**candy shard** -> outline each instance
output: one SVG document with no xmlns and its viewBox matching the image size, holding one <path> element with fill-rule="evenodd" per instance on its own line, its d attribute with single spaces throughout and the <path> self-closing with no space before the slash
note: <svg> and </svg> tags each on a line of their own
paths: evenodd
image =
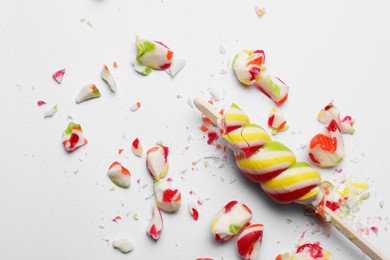
<svg viewBox="0 0 390 260">
<path fill-rule="evenodd" d="M 143 155 L 143 148 L 138 138 L 136 138 L 132 143 L 132 150 L 135 155 L 139 157 L 142 157 Z"/>
<path fill-rule="evenodd" d="M 107 84 L 111 90 L 112 92 L 116 92 L 116 84 L 114 78 L 106 65 L 104 65 L 101 71 L 101 77 Z"/>
<path fill-rule="evenodd" d="M 174 53 L 166 46 L 160 42 L 152 41 L 136 36 L 136 45 L 138 52 L 136 58 L 138 62 L 144 65 L 154 69 L 160 69 L 164 70 L 169 68 L 171 66 L 172 60 Z"/>
<path fill-rule="evenodd" d="M 140 63 L 136 60 L 135 59 L 132 63 L 134 70 L 139 73 L 145 76 L 149 75 L 152 71 L 152 69 L 151 68 Z"/>
<path fill-rule="evenodd" d="M 318 120 L 322 123 L 328 126 L 332 120 L 335 120 L 342 134 L 343 133 L 353 134 L 355 131 L 353 127 L 355 122 L 350 116 L 345 116 L 341 121 L 340 117 L 340 113 L 337 108 L 332 104 L 334 103 L 330 103 L 322 109 L 319 113 L 318 116 Z"/>
<path fill-rule="evenodd" d="M 83 86 L 76 98 L 76 103 L 80 103 L 86 100 L 87 100 L 100 97 L 101 95 L 101 94 L 98 88 L 93 84 L 90 84 Z"/>
<path fill-rule="evenodd" d="M 190 213 L 194 220 L 198 220 L 199 216 L 199 207 L 197 201 L 194 199 L 190 199 L 188 203 L 188 209 Z"/>
<path fill-rule="evenodd" d="M 174 59 L 171 65 L 166 71 L 171 77 L 173 77 L 182 69 L 183 69 L 186 64 L 186 60 L 182 58 L 176 58 L 178 59 Z"/>
<path fill-rule="evenodd" d="M 181 204 L 181 192 L 177 189 L 172 188 L 172 181 L 168 181 L 164 179 L 158 179 L 154 184 L 154 190 L 156 198 L 156 203 L 158 207 L 162 210 L 166 212 L 174 212 L 178 210 L 180 208 Z"/>
<path fill-rule="evenodd" d="M 263 230 L 264 228 L 262 224 L 251 224 L 243 229 L 239 236 L 238 236 L 236 244 L 237 246 L 238 253 L 241 257 L 242 259 L 249 260 L 254 260 L 259 259 L 260 249 L 262 241 L 263 234 Z"/>
<path fill-rule="evenodd" d="M 87 139 L 84 138 L 83 132 L 81 126 L 72 122 L 69 122 L 69 123 L 63 134 L 62 141 L 64 147 L 67 152 L 72 152 L 76 149 L 86 144 L 87 144 Z"/>
<path fill-rule="evenodd" d="M 61 69 L 63 70 L 60 70 L 54 73 L 53 75 L 53 79 L 59 84 L 61 84 L 66 70 L 65 69 Z"/>
<path fill-rule="evenodd" d="M 265 55 L 263 50 L 243 50 L 237 53 L 233 61 L 233 68 L 237 77 L 239 81 L 245 85 L 252 85 L 256 80 L 257 76 L 260 72 L 265 60 Z"/>
<path fill-rule="evenodd" d="M 256 87 L 272 100 L 278 105 L 281 105 L 287 100 L 289 88 L 285 83 L 278 78 L 270 75 L 270 74 L 263 75 L 261 72 L 260 74 L 256 79 Z"/>
<path fill-rule="evenodd" d="M 51 117 L 55 114 L 57 113 L 58 109 L 57 105 L 54 106 L 48 110 L 46 111 L 45 112 L 43 117 L 45 117 L 43 118 Z"/>
<path fill-rule="evenodd" d="M 114 184 L 118 186 L 118 187 L 127 188 L 129 187 L 131 182 L 130 177 L 131 175 L 129 171 L 118 162 L 116 161 L 111 164 L 107 173 L 108 176 Z"/>
<path fill-rule="evenodd" d="M 342 162 L 344 158 L 345 154 L 344 142 L 336 121 L 332 120 L 324 131 L 324 132 L 313 137 L 310 142 L 309 156 L 313 163 L 321 167 L 326 168 L 335 166 Z"/>
<path fill-rule="evenodd" d="M 219 211 L 217 215 L 213 220 L 211 228 L 211 231 L 216 241 L 225 241 L 229 240 L 239 233 L 244 227 L 248 225 L 252 218 L 252 213 L 250 209 L 244 204 L 240 202 L 236 201 L 231 201 L 225 205 L 223 209 Z"/>
<path fill-rule="evenodd" d="M 165 176 L 168 171 L 169 166 L 167 158 L 168 156 L 169 151 L 168 147 L 164 146 L 157 146 L 150 148 L 147 152 L 147 157 L 146 164 L 149 171 L 152 176 L 155 180 L 158 180 L 164 176 Z"/>
<path fill-rule="evenodd" d="M 120 252 L 124 253 L 128 253 L 134 250 L 134 245 L 130 240 L 126 239 L 121 239 L 117 240 L 114 240 L 112 244 L 114 248 L 119 250 Z"/>
<path fill-rule="evenodd" d="M 276 108 L 272 108 L 268 120 L 268 127 L 269 125 L 272 129 L 272 134 L 274 135 L 281 131 L 284 131 L 288 129 L 288 126 L 285 124 L 287 123 L 285 118 L 282 112 Z"/>
<path fill-rule="evenodd" d="M 155 205 L 152 209 L 152 217 L 149 224 L 147 228 L 147 234 L 151 236 L 153 239 L 158 240 L 161 234 L 163 226 L 163 221 L 160 209 Z"/>
</svg>

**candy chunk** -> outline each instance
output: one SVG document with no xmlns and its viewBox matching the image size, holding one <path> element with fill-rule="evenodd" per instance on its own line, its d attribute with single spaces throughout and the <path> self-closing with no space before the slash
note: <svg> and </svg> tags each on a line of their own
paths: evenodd
<svg viewBox="0 0 390 260">
<path fill-rule="evenodd" d="M 242 259 L 251 260 L 255 260 L 259 259 L 260 249 L 262 241 L 263 234 L 263 230 L 264 228 L 262 224 L 252 224 L 249 226 L 245 227 L 239 236 L 238 236 L 236 244 L 237 245 L 238 253 L 241 257 Z"/>
<path fill-rule="evenodd" d="M 66 70 L 65 69 L 61 69 L 63 70 L 60 70 L 54 73 L 53 76 L 52 76 L 55 81 L 59 84 L 61 84 Z"/>
<path fill-rule="evenodd" d="M 199 209 L 197 201 L 194 199 L 190 199 L 188 203 L 188 209 L 190 213 L 194 220 L 198 220 L 199 216 Z"/>
<path fill-rule="evenodd" d="M 168 181 L 164 179 L 160 179 L 154 183 L 154 191 L 155 193 L 157 206 L 162 210 L 166 212 L 174 212 L 178 210 L 180 208 L 181 204 L 181 193 L 178 189 L 172 188 L 172 181 Z"/>
<path fill-rule="evenodd" d="M 116 84 L 114 78 L 110 72 L 107 66 L 105 65 L 104 65 L 101 71 L 101 77 L 107 84 L 111 90 L 112 92 L 116 92 Z"/>
<path fill-rule="evenodd" d="M 101 95 L 101 94 L 98 88 L 93 84 L 90 84 L 83 86 L 76 98 L 76 103 L 80 103 L 86 100 L 87 100 L 100 97 Z"/>
<path fill-rule="evenodd" d="M 302 259 L 323 260 L 332 260 L 333 258 L 331 252 L 323 249 L 318 242 L 314 243 L 309 243 L 303 244 L 297 247 L 296 252 L 291 258 L 291 260 L 296 259 Z"/>
<path fill-rule="evenodd" d="M 178 59 L 174 59 L 171 65 L 166 71 L 169 75 L 173 77 L 182 69 L 183 69 L 186 64 L 186 60 L 182 58 L 176 58 Z"/>
<path fill-rule="evenodd" d="M 316 194 L 315 192 L 311 192 L 311 190 L 316 188 L 321 181 L 321 177 L 319 173 L 313 169 L 310 165 L 304 162 L 297 162 L 291 166 L 281 173 L 275 177 L 268 181 L 261 183 L 263 189 L 271 198 L 277 202 L 282 203 L 298 202 L 299 200 L 303 200 L 307 201 L 314 198 Z"/>
<path fill-rule="evenodd" d="M 154 69 L 160 69 L 164 70 L 169 68 L 171 66 L 174 53 L 166 46 L 160 42 L 152 41 L 136 36 L 136 45 L 138 52 L 136 58 L 138 62 L 144 65 Z"/>
<path fill-rule="evenodd" d="M 263 50 L 242 50 L 234 56 L 233 64 L 233 68 L 237 77 L 239 81 L 245 85 L 252 85 L 256 80 L 257 75 L 260 73 L 262 65 L 264 64 L 265 59 L 265 55 Z"/>
<path fill-rule="evenodd" d="M 130 186 L 130 181 L 131 183 L 130 177 L 131 175 L 129 171 L 118 162 L 116 161 L 112 163 L 107 173 L 108 176 L 114 184 L 118 186 L 118 187 L 127 188 Z"/>
<path fill-rule="evenodd" d="M 211 231 L 216 241 L 225 241 L 229 240 L 239 233 L 244 227 L 248 225 L 252 218 L 252 213 L 250 209 L 244 204 L 240 202 L 236 201 L 232 201 L 227 204 L 224 207 L 217 215 L 213 220 L 211 228 Z"/>
<path fill-rule="evenodd" d="M 329 103 L 328 105 L 319 112 L 318 119 L 320 122 L 326 125 L 330 125 L 328 124 L 333 120 L 335 120 L 341 132 L 344 133 L 353 134 L 355 131 L 353 127 L 355 122 L 350 116 L 345 116 L 341 121 L 340 117 L 340 113 L 337 108 L 332 104 L 334 103 Z"/>
<path fill-rule="evenodd" d="M 153 239 L 158 240 L 161 234 L 163 226 L 163 221 L 160 209 L 155 205 L 152 210 L 152 217 L 149 224 L 147 228 L 147 234 L 151 236 Z"/>
<path fill-rule="evenodd" d="M 260 74 L 256 79 L 256 87 L 272 100 L 278 105 L 281 105 L 287 100 L 289 88 L 285 83 L 278 78 L 267 74 L 266 75 Z"/>
<path fill-rule="evenodd" d="M 135 155 L 139 157 L 142 157 L 143 155 L 143 148 L 138 138 L 136 138 L 132 143 L 132 150 Z"/>
<path fill-rule="evenodd" d="M 296 162 L 296 158 L 292 151 L 281 143 L 274 141 L 268 142 L 255 153 L 249 157 L 241 156 L 236 156 L 236 165 L 244 175 L 250 179 L 255 182 L 265 182 L 275 177 L 281 173 Z"/>
<path fill-rule="evenodd" d="M 46 102 L 42 100 L 38 100 L 40 101 L 37 101 L 37 105 L 40 106 L 47 104 L 46 103 Z"/>
<path fill-rule="evenodd" d="M 227 134 L 236 129 L 240 127 L 250 123 L 250 121 L 247 115 L 242 111 L 240 107 L 233 103 L 225 113 L 224 116 L 223 122 L 225 133 Z"/>
<path fill-rule="evenodd" d="M 146 164 L 149 171 L 152 176 L 155 180 L 158 180 L 164 176 L 165 176 L 168 171 L 169 165 L 167 160 L 169 151 L 168 147 L 164 146 L 157 146 L 150 148 L 147 152 L 147 157 Z"/>
<path fill-rule="evenodd" d="M 45 112 L 43 116 L 44 118 L 51 117 L 55 114 L 57 113 L 58 109 L 57 105 L 54 106 L 48 110 L 46 111 Z"/>
<path fill-rule="evenodd" d="M 134 245 L 130 240 L 126 239 L 121 239 L 117 240 L 114 240 L 112 244 L 114 248 L 125 254 L 130 252 L 134 250 Z"/>
<path fill-rule="evenodd" d="M 86 144 L 87 144 L 87 139 L 84 138 L 83 132 L 81 126 L 72 122 L 70 122 L 65 130 L 63 134 L 62 141 L 64 147 L 67 152 L 72 152 L 76 149 Z"/>
<path fill-rule="evenodd" d="M 133 112 L 137 111 L 141 106 L 141 103 L 140 102 L 136 102 L 130 106 L 130 110 Z"/>
<path fill-rule="evenodd" d="M 324 133 L 318 134 L 311 139 L 310 143 L 309 156 L 313 163 L 321 167 L 326 168 L 335 166 L 342 162 L 344 158 L 345 154 L 344 142 L 336 121 L 332 120 L 329 124 L 327 128 Z"/>
<path fill-rule="evenodd" d="M 149 75 L 152 71 L 152 69 L 151 68 L 140 63 L 136 60 L 132 62 L 133 67 L 135 71 L 145 76 Z"/>
<path fill-rule="evenodd" d="M 271 138 L 267 132 L 261 127 L 257 125 L 253 124 L 247 124 L 230 132 L 222 136 L 226 139 L 226 140 L 243 153 L 245 157 L 249 157 L 261 148 L 265 144 L 271 140 Z"/>
<path fill-rule="evenodd" d="M 269 125 L 272 129 L 272 134 L 274 135 L 281 131 L 284 131 L 288 129 L 288 126 L 285 124 L 287 123 L 285 118 L 282 112 L 276 108 L 272 108 L 268 120 L 268 127 Z"/>
</svg>

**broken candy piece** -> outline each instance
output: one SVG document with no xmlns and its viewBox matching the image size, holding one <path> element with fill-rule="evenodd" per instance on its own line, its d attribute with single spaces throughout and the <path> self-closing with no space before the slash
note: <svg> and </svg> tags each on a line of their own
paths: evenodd
<svg viewBox="0 0 390 260">
<path fill-rule="evenodd" d="M 137 111 L 141 106 L 141 103 L 139 102 L 137 102 L 135 103 L 130 106 L 130 110 L 133 112 Z"/>
<path fill-rule="evenodd" d="M 126 239 L 121 239 L 117 240 L 114 240 L 112 244 L 114 248 L 119 250 L 120 252 L 124 253 L 128 253 L 134 250 L 134 245 L 130 240 Z"/>
<path fill-rule="evenodd" d="M 87 139 L 84 138 L 83 132 L 81 126 L 72 122 L 69 122 L 69 123 L 63 134 L 62 141 L 64 147 L 67 152 L 72 152 L 79 147 L 83 146 L 83 145 L 87 144 Z"/>
<path fill-rule="evenodd" d="M 114 184 L 118 186 L 118 187 L 127 188 L 130 186 L 130 177 L 131 175 L 129 171 L 119 163 L 120 162 L 114 161 L 110 166 L 107 173 L 108 176 Z"/>
<path fill-rule="evenodd" d="M 263 234 L 263 230 L 264 228 L 262 224 L 252 224 L 249 226 L 245 227 L 238 237 L 236 242 L 238 253 L 241 257 L 242 259 L 249 260 L 255 260 L 259 259 L 260 249 L 262 241 Z"/>
<path fill-rule="evenodd" d="M 186 64 L 186 60 L 181 58 L 174 59 L 171 65 L 166 71 L 170 76 L 174 77 Z"/>
<path fill-rule="evenodd" d="M 112 92 L 116 92 L 116 84 L 114 78 L 110 72 L 107 66 L 105 64 L 101 72 L 101 77 L 107 84 L 111 90 Z"/>
<path fill-rule="evenodd" d="M 239 150 L 234 153 L 239 154 L 240 150 L 246 157 L 250 156 L 260 149 L 263 145 L 272 140 L 267 132 L 261 127 L 257 125 L 253 124 L 247 124 L 230 132 L 223 136 L 226 140 Z"/>
<path fill-rule="evenodd" d="M 76 98 L 76 103 L 80 103 L 86 100 L 92 99 L 93 98 L 97 98 L 101 96 L 101 94 L 98 88 L 93 84 L 89 84 L 82 87 L 82 88 Z"/>
<path fill-rule="evenodd" d="M 286 126 L 286 122 L 287 123 L 284 116 L 282 112 L 276 108 L 272 108 L 268 120 L 268 127 L 269 125 L 272 129 L 272 134 L 274 135 L 281 131 L 284 131 L 288 129 L 288 126 Z"/>
<path fill-rule="evenodd" d="M 339 164 L 344 159 L 345 153 L 343 138 L 337 123 L 334 119 L 333 119 L 323 133 L 318 134 L 311 139 L 310 143 L 309 156 L 313 163 L 321 167 L 326 168 L 335 166 Z"/>
<path fill-rule="evenodd" d="M 151 236 L 153 239 L 158 240 L 162 231 L 163 225 L 163 221 L 160 209 L 155 205 L 152 210 L 152 217 L 149 224 L 147 228 L 147 234 Z"/>
<path fill-rule="evenodd" d="M 318 119 L 319 121 L 327 126 L 333 120 L 335 120 L 342 134 L 343 133 L 353 134 L 355 131 L 353 127 L 355 121 L 353 120 L 351 116 L 345 116 L 341 121 L 340 117 L 340 113 L 337 108 L 332 104 L 334 103 L 330 103 L 320 111 L 318 115 Z"/>
<path fill-rule="evenodd" d="M 136 138 L 132 143 L 132 150 L 135 155 L 139 157 L 142 157 L 143 153 L 143 148 L 141 144 L 140 143 L 138 138 Z"/>
<path fill-rule="evenodd" d="M 188 205 L 188 209 L 194 220 L 198 220 L 199 216 L 199 209 L 197 201 L 193 199 L 190 199 Z"/>
<path fill-rule="evenodd" d="M 244 227 L 248 225 L 252 218 L 252 213 L 250 209 L 244 204 L 237 201 L 231 201 L 225 205 L 223 209 L 217 214 L 212 223 L 211 231 L 216 241 L 225 241 L 229 240 L 239 233 Z"/>
<path fill-rule="evenodd" d="M 54 106 L 48 110 L 46 112 L 45 110 L 44 117 L 44 118 L 51 117 L 56 113 L 57 113 L 58 109 L 57 105 Z"/>
<path fill-rule="evenodd" d="M 223 124 L 225 133 L 227 134 L 236 129 L 240 127 L 251 123 L 247 115 L 242 111 L 240 107 L 233 103 L 224 114 Z"/>
<path fill-rule="evenodd" d="M 174 53 L 166 46 L 160 42 L 147 40 L 140 37 L 136 35 L 136 45 L 138 52 L 136 58 L 138 62 L 144 65 L 154 69 L 160 69 L 164 70 L 169 68 L 171 66 L 173 55 Z"/>
<path fill-rule="evenodd" d="M 151 68 L 140 63 L 136 60 L 132 62 L 133 67 L 135 71 L 145 76 L 149 75 L 152 71 L 152 69 Z"/>
<path fill-rule="evenodd" d="M 274 259 L 277 260 L 297 260 L 301 259 L 310 260 L 333 260 L 333 257 L 330 251 L 325 250 L 320 246 L 319 242 L 314 242 L 316 243 L 299 243 L 296 250 L 295 254 L 291 255 L 287 252 L 287 253 L 280 254 Z"/>
<path fill-rule="evenodd" d="M 167 158 L 168 156 L 169 151 L 168 147 L 164 146 L 157 146 L 150 148 L 147 152 L 147 157 L 146 164 L 149 171 L 152 176 L 155 180 L 158 180 L 164 176 L 165 176 L 168 171 L 169 166 Z"/>
<path fill-rule="evenodd" d="M 63 70 L 60 70 L 54 73 L 53 75 L 53 79 L 59 84 L 61 84 L 63 79 L 63 77 L 65 73 L 65 69 L 61 69 Z"/>
<path fill-rule="evenodd" d="M 256 80 L 257 75 L 260 73 L 262 65 L 264 64 L 265 59 L 265 55 L 263 50 L 242 50 L 234 57 L 233 64 L 233 68 L 238 79 L 242 83 L 246 85 L 252 85 Z"/>
<path fill-rule="evenodd" d="M 256 79 L 256 87 L 272 100 L 278 105 L 281 105 L 287 100 L 288 96 L 289 87 L 282 81 L 278 78 L 270 75 L 268 74 L 264 75 L 260 74 L 259 75 Z"/>
<path fill-rule="evenodd" d="M 174 212 L 178 210 L 180 208 L 181 204 L 181 192 L 177 189 L 172 188 L 171 181 L 168 181 L 164 179 L 160 179 L 154 183 L 154 190 L 156 197 L 156 202 L 158 207 L 162 210 L 166 212 Z"/>
</svg>

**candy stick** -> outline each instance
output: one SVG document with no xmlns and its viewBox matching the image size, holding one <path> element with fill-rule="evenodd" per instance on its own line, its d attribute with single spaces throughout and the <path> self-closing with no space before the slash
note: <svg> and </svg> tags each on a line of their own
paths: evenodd
<svg viewBox="0 0 390 260">
<path fill-rule="evenodd" d="M 320 207 L 320 208 L 312 206 L 316 212 L 323 212 L 321 215 L 325 217 L 337 230 L 347 238 L 360 249 L 368 256 L 373 259 L 383 260 L 387 258 L 367 241 L 362 237 L 350 226 L 345 222 L 335 213 L 330 209 L 326 207 Z M 222 117 L 210 104 L 199 98 L 194 98 L 194 104 L 202 114 L 208 117 L 212 122 L 218 126 L 222 126 Z M 298 200 L 293 200 L 298 203 L 307 204 L 304 197 L 311 195 L 310 191 Z M 317 196 L 316 195 L 315 191 L 313 196 Z M 313 188 L 312 191 L 317 189 Z"/>
</svg>

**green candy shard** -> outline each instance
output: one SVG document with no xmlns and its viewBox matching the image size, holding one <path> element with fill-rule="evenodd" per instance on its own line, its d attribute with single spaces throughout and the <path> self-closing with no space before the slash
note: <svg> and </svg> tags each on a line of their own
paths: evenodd
<svg viewBox="0 0 390 260">
<path fill-rule="evenodd" d="M 142 43 L 137 43 L 136 45 L 138 52 L 136 58 L 138 62 L 142 63 L 140 59 L 141 59 L 143 55 L 154 50 L 156 45 L 152 42 L 147 40 Z"/>
<path fill-rule="evenodd" d="M 238 57 L 238 54 L 236 54 L 233 60 L 232 65 L 233 67 Z"/>
<path fill-rule="evenodd" d="M 237 225 L 232 224 L 230 225 L 229 226 L 229 231 L 230 233 L 235 235 L 236 234 L 240 231 L 242 227 L 241 226 L 237 226 Z"/>
<path fill-rule="evenodd" d="M 144 71 L 140 74 L 146 75 L 149 75 L 152 71 L 153 70 L 149 67 L 145 67 Z"/>
</svg>

